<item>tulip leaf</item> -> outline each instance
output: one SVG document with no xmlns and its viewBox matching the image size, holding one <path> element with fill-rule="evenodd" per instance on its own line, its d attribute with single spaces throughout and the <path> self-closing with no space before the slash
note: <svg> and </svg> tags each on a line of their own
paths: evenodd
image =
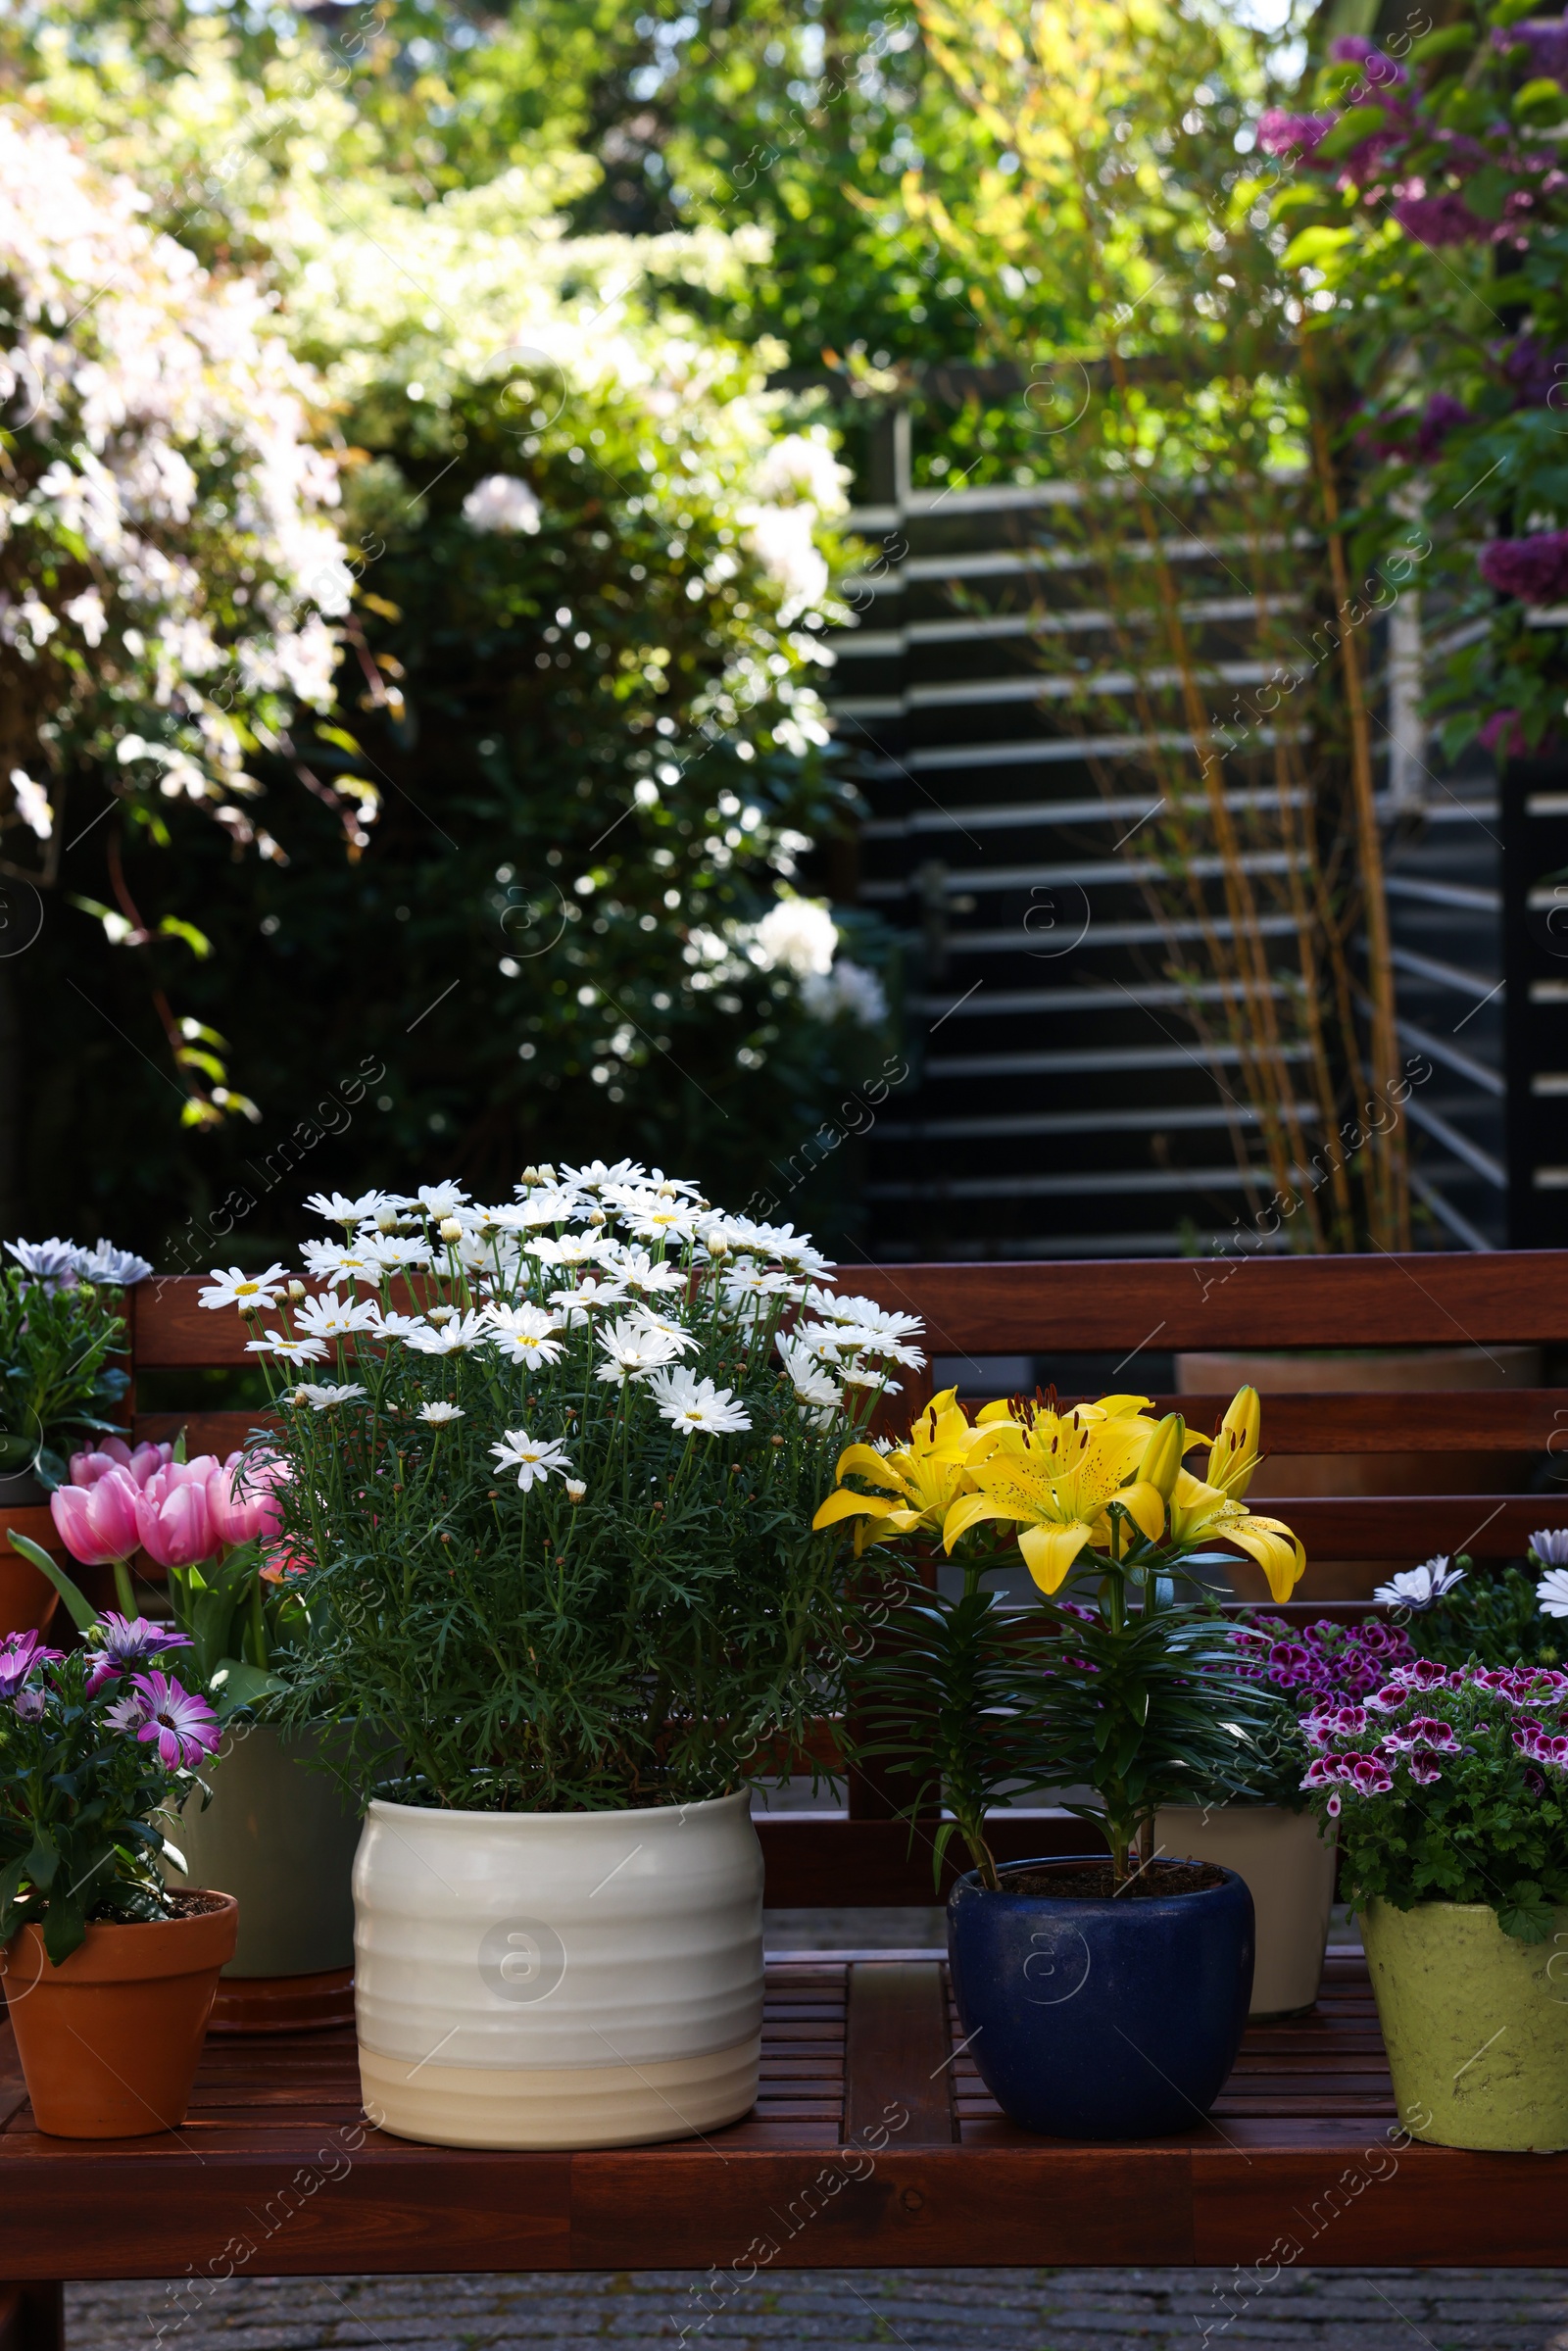
<svg viewBox="0 0 1568 2351">
<path fill-rule="evenodd" d="M 7 1538 L 12 1547 L 46 1577 L 64 1601 L 67 1611 L 77 1630 L 84 1633 L 98 1621 L 98 1613 L 73 1580 L 42 1547 L 24 1536 L 8 1529 Z"/>
</svg>

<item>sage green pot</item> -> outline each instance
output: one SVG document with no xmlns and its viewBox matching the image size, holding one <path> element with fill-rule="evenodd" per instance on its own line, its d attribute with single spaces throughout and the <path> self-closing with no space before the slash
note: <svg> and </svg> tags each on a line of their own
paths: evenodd
<svg viewBox="0 0 1568 2351">
<path fill-rule="evenodd" d="M 1503 1933 L 1489 1905 L 1427 1902 L 1404 1913 L 1383 1901 L 1371 1901 L 1361 1914 L 1364 1942 L 1400 2122 L 1414 2136 L 1439 2144 L 1483 2150 L 1555 2152 L 1568 2148 L 1568 1907 L 1555 1911 L 1553 1935 L 1542 1943 L 1525 1943 Z"/>
<path fill-rule="evenodd" d="M 211 1887 L 233 1894 L 240 1904 L 235 1957 L 221 1970 L 225 1980 L 310 1976 L 353 1966 L 352 1868 L 362 1827 L 359 1806 L 333 1776 L 308 1765 L 319 1742 L 258 1724 L 226 1731 L 218 1758 L 204 1769 L 213 1799 L 204 1811 L 199 1793 L 187 1798 L 174 1838 L 189 1866 L 188 1877 L 167 1870 L 171 1882 Z"/>
</svg>

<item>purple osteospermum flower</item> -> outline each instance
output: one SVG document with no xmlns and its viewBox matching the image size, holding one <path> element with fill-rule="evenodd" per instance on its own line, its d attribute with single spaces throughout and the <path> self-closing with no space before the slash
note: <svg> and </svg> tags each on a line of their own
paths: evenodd
<svg viewBox="0 0 1568 2351">
<path fill-rule="evenodd" d="M 193 1645 L 184 1635 L 139 1616 L 131 1620 L 115 1611 L 104 1612 L 89 1641 L 96 1655 L 85 1690 L 89 1697 L 120 1674 L 169 1650 Z"/>
<path fill-rule="evenodd" d="M 44 1664 L 62 1661 L 63 1652 L 43 1646 L 36 1630 L 10 1635 L 0 1645 L 0 1699 L 14 1698 L 36 1668 Z"/>
<path fill-rule="evenodd" d="M 30 1723 L 40 1721 L 44 1715 L 46 1701 L 44 1691 L 36 1689 L 24 1689 L 18 1693 L 14 1701 L 15 1712 L 21 1721 Z"/>
<path fill-rule="evenodd" d="M 204 1698 L 184 1690 L 177 1682 L 157 1671 L 133 1677 L 132 1693 L 110 1707 L 107 1719 L 118 1729 L 132 1731 L 141 1743 L 157 1742 L 160 1759 L 167 1769 L 188 1768 L 216 1750 L 221 1735 L 216 1716 Z"/>
</svg>

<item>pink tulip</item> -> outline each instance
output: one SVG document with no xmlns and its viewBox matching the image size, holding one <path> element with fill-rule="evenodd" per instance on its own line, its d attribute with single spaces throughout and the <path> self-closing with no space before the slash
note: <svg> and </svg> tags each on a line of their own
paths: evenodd
<svg viewBox="0 0 1568 2351">
<path fill-rule="evenodd" d="M 206 1469 L 199 1475 L 193 1475 L 200 1465 L 171 1463 L 151 1477 L 136 1501 L 136 1521 L 142 1546 L 157 1564 L 166 1569 L 190 1565 L 212 1557 L 219 1546 L 208 1507 L 206 1476 L 217 1464 L 213 1456 L 205 1456 Z"/>
<path fill-rule="evenodd" d="M 137 1489 L 122 1466 L 113 1465 L 92 1484 L 60 1487 L 51 1496 L 50 1505 L 54 1523 L 71 1555 L 81 1565 L 97 1565 L 127 1560 L 142 1540 L 139 1529 Z"/>
<path fill-rule="evenodd" d="M 214 1531 L 222 1542 L 233 1544 L 274 1539 L 281 1530 L 281 1509 L 273 1490 L 284 1475 L 282 1465 L 260 1455 L 247 1462 L 244 1453 L 235 1452 L 210 1476 L 207 1485 L 207 1502 Z"/>
<path fill-rule="evenodd" d="M 70 1478 L 74 1487 L 91 1488 L 117 1467 L 129 1476 L 138 1489 L 144 1488 L 149 1478 L 158 1470 L 169 1465 L 172 1458 L 172 1447 L 170 1444 L 156 1445 L 144 1442 L 132 1451 L 122 1439 L 112 1436 L 101 1441 L 96 1448 L 79 1451 L 70 1458 Z"/>
</svg>

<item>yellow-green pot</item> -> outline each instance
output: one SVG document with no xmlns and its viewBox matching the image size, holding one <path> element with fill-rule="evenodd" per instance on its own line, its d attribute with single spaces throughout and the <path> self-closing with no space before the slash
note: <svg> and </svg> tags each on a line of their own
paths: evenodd
<svg viewBox="0 0 1568 2351">
<path fill-rule="evenodd" d="M 1399 2119 L 1414 2136 L 1439 2144 L 1486 2150 L 1554 2152 L 1568 2148 L 1568 1907 L 1554 1912 L 1554 1935 L 1543 1943 L 1525 1943 L 1503 1933 L 1488 1905 L 1427 1902 L 1404 1912 L 1374 1900 L 1362 1912 L 1363 1936 Z"/>
</svg>

